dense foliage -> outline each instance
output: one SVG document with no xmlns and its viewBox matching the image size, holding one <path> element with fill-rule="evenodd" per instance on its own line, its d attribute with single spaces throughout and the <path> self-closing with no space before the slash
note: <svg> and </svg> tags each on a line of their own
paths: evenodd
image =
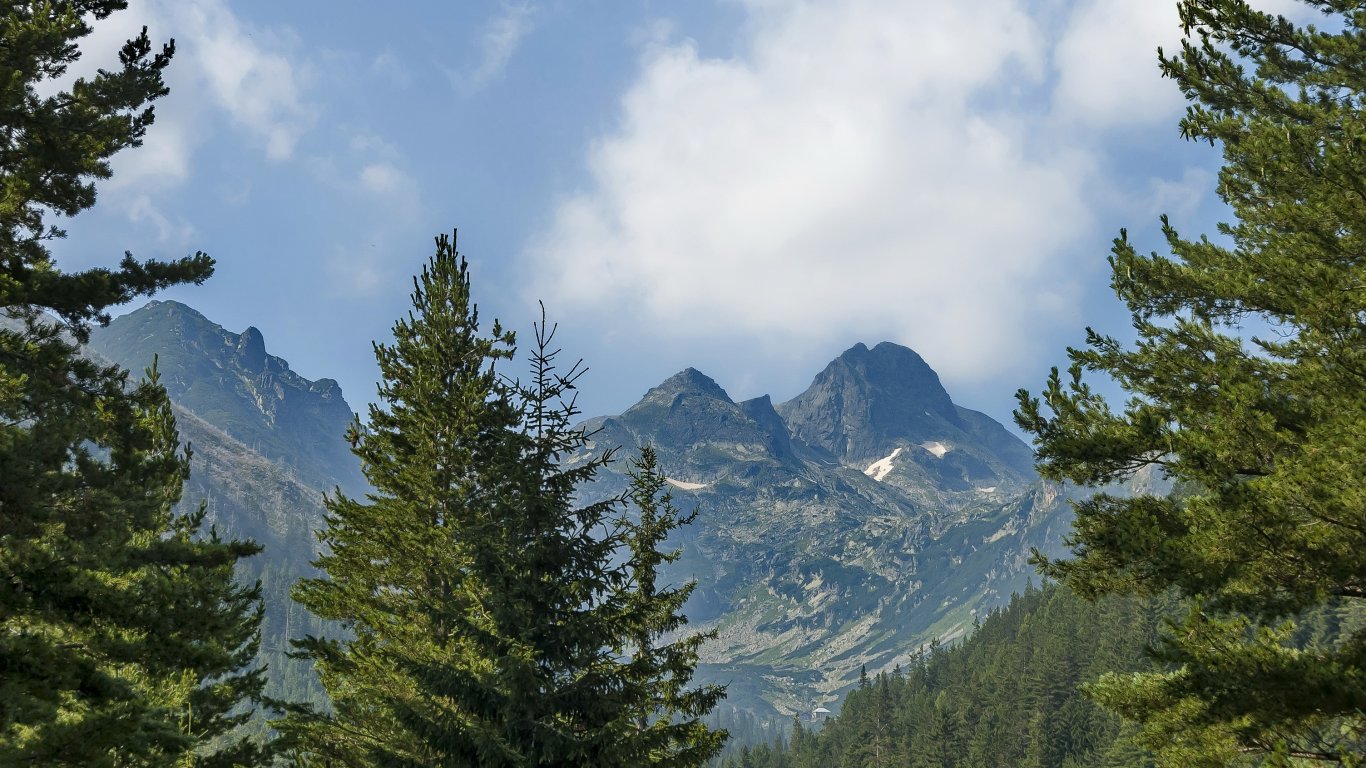
<svg viewBox="0 0 1366 768">
<path fill-rule="evenodd" d="M 1179 5 L 1188 40 L 1161 64 L 1192 102 L 1181 127 L 1185 136 L 1221 146 L 1225 158 L 1217 190 L 1237 219 L 1221 228 L 1222 240 L 1186 239 L 1163 221 L 1169 255 L 1141 255 L 1122 234 L 1112 250 L 1113 287 L 1131 311 L 1138 339 L 1132 346 L 1091 331 L 1087 348 L 1070 350 L 1071 376 L 1054 375 L 1038 400 L 1021 391 L 1019 423 L 1036 436 L 1042 473 L 1084 485 L 1101 485 L 1155 464 L 1189 491 L 1173 497 L 1098 495 L 1078 506 L 1072 559 L 1046 563 L 1045 570 L 1084 594 L 1177 592 L 1191 599 L 1189 615 L 1164 636 L 1160 651 L 1171 672 L 1109 677 L 1098 694 L 1112 709 L 1143 722 L 1146 739 L 1172 765 L 1225 765 L 1266 753 L 1275 763 L 1301 759 L 1362 764 L 1366 757 L 1366 630 L 1338 621 L 1341 632 L 1306 646 L 1295 627 L 1298 616 L 1356 615 L 1366 592 L 1366 332 L 1366 116 L 1366 6 L 1341 0 L 1304 0 L 1323 15 L 1322 28 L 1302 27 L 1236 0 L 1185 0 Z M 1083 381 L 1087 371 L 1109 375 L 1133 397 L 1114 410 Z"/>
<path fill-rule="evenodd" d="M 0 602 L 0 765 L 241 765 L 260 758 L 256 744 L 232 733 L 263 685 L 263 672 L 251 668 L 259 632 L 259 590 L 234 584 L 233 566 L 257 547 L 200 531 L 204 514 L 174 515 L 191 454 L 181 450 L 169 402 L 156 376 L 131 386 L 125 371 L 81 358 L 72 340 L 86 338 L 89 322 L 105 319 L 110 306 L 166 285 L 204 280 L 213 264 L 203 253 L 173 263 L 137 262 L 126 255 L 120 269 L 63 273 L 52 261 L 45 242 L 63 233 L 49 219 L 76 214 L 94 203 L 94 180 L 109 176 L 108 159 L 118 149 L 137 145 L 153 116 L 148 103 L 166 93 L 160 74 L 171 58 L 171 45 L 155 55 L 145 32 L 121 49 L 121 67 L 57 90 L 51 85 L 78 56 L 77 42 L 125 2 L 9 2 L 0 7 L 0 307 Z"/>
<path fill-rule="evenodd" d="M 699 721 L 723 694 L 715 687 L 688 688 L 702 636 L 661 638 L 683 625 L 679 611 L 692 587 L 660 588 L 655 569 L 671 557 L 657 550 L 667 534 L 685 521 L 674 512 L 650 450 L 638 461 L 630 498 L 640 516 L 625 518 L 620 498 L 577 507 L 575 489 L 592 478 L 609 456 L 561 461 L 585 446 L 589 436 L 571 426 L 576 367 L 557 374 L 545 323 L 539 325 L 530 385 L 509 381 L 500 365 L 513 356 L 513 336 L 496 323 L 482 336 L 465 262 L 444 235 L 416 283 L 411 314 L 395 325 L 393 345 L 375 345 L 383 381 L 366 429 L 356 426 L 356 450 L 373 491 L 364 501 L 340 494 L 331 499 L 318 562 L 327 577 L 301 581 L 295 596 L 315 615 L 341 622 L 353 635 L 345 640 L 309 637 L 298 644 L 318 669 L 334 710 L 294 713 L 282 726 L 306 763 L 321 765 L 619 766 L 704 764 L 723 739 Z"/>
<path fill-rule="evenodd" d="M 909 766 L 914 768 L 1063 767 L 1141 768 L 1148 763 L 1144 752 L 1133 744 L 1119 718 L 1106 713 L 1083 694 L 1080 686 L 1105 672 L 1135 670 L 1146 665 L 1142 651 L 1159 621 L 1155 603 L 1114 599 L 1091 605 L 1056 585 L 1039 590 L 1030 589 L 987 618 L 970 638 L 953 647 L 935 645 L 917 654 L 908 666 L 862 679 L 846 699 L 839 714 L 817 731 L 805 720 L 795 722 L 789 743 L 767 744 L 744 750 L 724 763 L 730 768 L 811 768 Z"/>
</svg>

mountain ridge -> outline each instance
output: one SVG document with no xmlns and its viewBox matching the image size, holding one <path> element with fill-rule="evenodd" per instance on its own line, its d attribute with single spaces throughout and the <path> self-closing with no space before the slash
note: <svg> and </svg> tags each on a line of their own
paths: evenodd
<svg viewBox="0 0 1366 768">
<path fill-rule="evenodd" d="M 906 660 L 924 642 L 958 636 L 970 628 L 974 612 L 990 608 L 1025 586 L 1030 549 L 1058 552 L 1067 512 L 1055 487 L 1040 482 L 1028 467 L 1029 448 L 993 419 L 954 403 L 931 367 L 912 350 L 887 342 L 871 347 L 858 343 L 824 368 L 804 393 L 781 404 L 764 395 L 736 402 L 716 380 L 692 367 L 666 378 L 623 412 L 581 422 L 591 441 L 585 451 L 564 458 L 571 464 L 619 445 L 618 457 L 581 496 L 586 501 L 617 495 L 629 485 L 627 457 L 646 443 L 654 446 L 678 506 L 699 516 L 668 543 L 682 553 L 663 578 L 698 583 L 686 610 L 695 629 L 717 631 L 718 639 L 705 645 L 698 680 L 730 683 L 730 704 L 772 718 L 810 709 L 813 702 L 832 704 L 856 679 L 862 665 L 875 672 Z M 333 380 L 304 380 L 269 350 L 259 329 L 229 332 L 183 304 L 160 301 L 117 319 L 92 335 L 91 349 L 137 371 L 156 355 L 186 436 L 199 446 L 185 503 L 206 499 L 219 529 L 257 538 L 268 547 L 246 576 L 263 578 L 267 591 L 265 655 L 285 674 L 284 689 L 308 691 L 307 672 L 283 657 L 285 638 L 324 628 L 288 601 L 289 584 L 312 573 L 313 529 L 322 524 L 324 492 L 364 493 L 363 475 L 342 434 L 354 417 Z"/>
<path fill-rule="evenodd" d="M 154 354 L 162 381 L 173 401 L 266 457 L 286 463 L 313 485 L 329 489 L 335 485 L 354 495 L 363 493 L 367 486 L 343 436 L 355 416 L 335 379 L 309 380 L 293 371 L 285 359 L 267 353 L 263 334 L 253 326 L 239 334 L 228 331 L 187 305 L 173 301 L 154 301 L 91 332 L 89 347 L 105 358 L 137 373 L 150 365 Z"/>
<path fill-rule="evenodd" d="M 777 406 L 767 394 L 736 404 L 716 381 L 691 367 L 669 377 L 620 414 L 585 420 L 597 450 L 612 444 L 627 454 L 646 444 L 654 446 L 680 506 L 698 511 L 697 521 L 674 542 L 683 554 L 668 575 L 699 582 L 687 610 L 696 627 L 718 631 L 718 639 L 704 647 L 703 679 L 737 684 L 732 696 L 752 711 L 789 714 L 816 700 L 830 701 L 855 681 L 860 667 L 883 669 L 905 661 L 921 642 L 957 636 L 970 627 L 973 611 L 991 608 L 1027 583 L 1031 548 L 1058 551 L 1066 510 L 1056 489 L 1039 481 L 1032 469 L 1032 451 L 1003 426 L 984 414 L 954 404 L 931 367 L 911 349 L 887 341 L 872 347 L 857 343 L 818 373 L 806 391 Z M 618 466 L 607 471 L 595 487 L 599 498 L 620 491 L 628 480 Z"/>
</svg>

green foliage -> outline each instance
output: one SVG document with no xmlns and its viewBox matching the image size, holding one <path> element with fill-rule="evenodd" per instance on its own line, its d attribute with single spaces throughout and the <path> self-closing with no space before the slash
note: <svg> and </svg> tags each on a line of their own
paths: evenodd
<svg viewBox="0 0 1366 768">
<path fill-rule="evenodd" d="M 23 363 L 3 366 L 6 396 L 0 398 L 0 464 L 3 474 L 0 568 L 6 587 L 0 594 L 0 762 L 9 765 L 171 765 L 193 753 L 202 765 L 243 764 L 259 756 L 256 744 L 225 736 L 244 721 L 238 704 L 256 699 L 264 682 L 262 671 L 250 669 L 258 639 L 260 589 L 235 585 L 232 566 L 258 549 L 250 543 L 197 538 L 204 513 L 176 517 L 172 512 L 188 470 L 189 450 L 180 451 L 169 403 L 153 369 L 148 380 L 128 389 L 125 372 L 81 360 L 51 324 L 31 323 L 22 330 L 0 329 L 0 354 Z"/>
<path fill-rule="evenodd" d="M 1091 605 L 1056 585 L 1040 591 L 1031 589 L 986 619 L 972 636 L 950 649 L 935 643 L 916 655 L 906 667 L 868 677 L 849 693 L 839 714 L 814 733 L 798 719 L 787 745 L 765 745 L 730 756 L 724 764 L 730 768 L 748 764 L 754 768 L 849 766 L 853 768 L 880 766 L 951 768 L 1109 766 L 1113 768 L 1146 768 L 1150 758 L 1123 732 L 1120 722 L 1084 696 L 1079 686 L 1108 670 L 1132 671 L 1145 665 L 1141 651 L 1158 623 L 1156 603 L 1112 599 Z"/>
<path fill-rule="evenodd" d="M 173 514 L 188 473 L 190 451 L 181 451 L 171 407 L 153 366 L 146 381 L 130 386 L 126 371 L 83 359 L 70 339 L 86 339 L 89 322 L 105 320 L 110 306 L 170 284 L 203 281 L 212 271 L 212 261 L 202 254 L 171 263 L 123 261 L 119 270 L 59 271 L 45 244 L 62 233 L 46 217 L 74 215 L 94 203 L 94 180 L 109 176 L 108 158 L 121 148 L 137 145 L 153 117 L 147 103 L 166 93 L 160 76 L 173 51 L 170 45 L 154 56 L 145 32 L 121 50 L 121 67 L 43 97 L 36 95 L 78 58 L 77 42 L 124 2 L 50 2 L 0 5 L 0 378 L 0 683 L 0 763 L 7 765 L 244 765 L 262 760 L 261 749 L 238 729 L 263 686 L 263 671 L 251 668 L 258 644 L 260 590 L 233 582 L 234 565 L 258 547 L 200 531 L 205 513 Z"/>
<path fill-rule="evenodd" d="M 79 56 L 78 41 L 92 31 L 90 24 L 126 7 L 126 0 L 68 0 L 64 2 L 6 2 L 0 10 L 0 134 L 0 306 L 40 306 L 67 320 L 71 331 L 83 340 L 87 321 L 108 322 L 106 308 L 173 284 L 202 281 L 212 273 L 212 261 L 202 253 L 174 262 L 138 262 L 126 253 L 117 271 L 100 268 L 69 274 L 57 270 L 45 243 L 65 233 L 47 220 L 54 215 L 70 217 L 95 204 L 95 180 L 110 177 L 109 158 L 122 148 L 139 146 L 154 117 L 150 102 L 168 93 L 161 77 L 175 50 L 171 42 L 155 53 L 145 30 L 120 50 L 120 68 L 77 80 L 67 89 L 42 97 L 37 86 L 59 79 Z"/>
<path fill-rule="evenodd" d="M 255 540 L 265 548 L 262 554 L 240 563 L 236 577 L 245 583 L 261 581 L 264 609 L 260 661 L 269 667 L 267 694 L 273 698 L 322 704 L 326 698 L 308 662 L 289 658 L 289 638 L 335 632 L 290 599 L 290 592 L 297 579 L 318 575 L 308 562 L 316 556 L 315 530 L 324 518 L 323 496 L 337 486 L 358 496 L 364 493 L 365 484 L 344 433 L 355 417 L 332 381 L 311 382 L 292 372 L 285 361 L 265 354 L 264 342 L 254 329 L 232 334 L 192 309 L 173 301 L 158 301 L 115 319 L 106 327 L 92 329 L 88 350 L 135 371 L 147 366 L 155 356 L 176 411 L 178 430 L 195 448 L 193 472 L 185 487 L 185 498 L 207 501 L 208 518 L 225 537 Z"/>
<path fill-rule="evenodd" d="M 1307 646 L 1296 623 L 1325 611 L 1352 610 L 1366 595 L 1366 266 L 1362 258 L 1366 219 L 1363 89 L 1366 83 L 1366 12 L 1358 2 L 1305 0 L 1324 15 L 1326 31 L 1253 10 L 1240 0 L 1186 0 L 1179 7 L 1188 38 L 1177 55 L 1161 57 L 1163 73 L 1176 80 L 1192 103 L 1181 125 L 1184 136 L 1220 145 L 1225 157 L 1218 190 L 1237 218 L 1219 229 L 1228 242 L 1184 239 L 1163 219 L 1169 256 L 1139 254 L 1122 232 L 1112 249 L 1113 287 L 1132 313 L 1138 341 L 1132 345 L 1089 331 L 1088 348 L 1070 350 L 1071 376 L 1053 375 L 1038 400 L 1021 390 L 1018 421 L 1036 436 L 1042 473 L 1092 487 L 1126 477 L 1142 466 L 1158 465 L 1185 490 L 1180 496 L 1119 498 L 1102 493 L 1078 505 L 1072 560 L 1046 562 L 1043 569 L 1084 594 L 1177 592 L 1191 599 L 1191 611 L 1164 636 L 1159 651 L 1172 671 L 1106 679 L 1096 693 L 1109 707 L 1144 722 L 1144 737 L 1175 765 L 1224 765 L 1259 752 L 1278 765 L 1290 759 L 1362 763 L 1366 754 L 1366 632 L 1345 626 Z M 1109 375 L 1133 397 L 1117 411 L 1083 381 L 1084 370 Z"/>
<path fill-rule="evenodd" d="M 642 453 L 629 494 L 640 515 L 636 523 L 621 516 L 621 498 L 576 507 L 575 490 L 593 477 L 610 456 L 564 461 L 589 441 L 583 430 L 571 428 L 572 392 L 579 368 L 556 374 L 549 330 L 538 325 L 531 384 L 521 385 L 502 376 L 499 365 L 513 356 L 514 337 L 495 322 L 488 337 L 481 334 L 466 263 L 445 236 L 438 238 L 436 255 L 416 281 L 413 312 L 395 325 L 393 345 L 375 345 L 382 376 L 381 406 L 371 406 L 368 428 L 355 427 L 356 452 L 375 491 L 362 501 L 339 494 L 329 500 L 320 578 L 300 581 L 295 597 L 317 616 L 341 622 L 353 635 L 348 641 L 309 637 L 296 644 L 314 662 L 331 700 L 333 712 L 295 711 L 282 725 L 306 764 L 525 766 L 701 765 L 720 748 L 721 737 L 698 722 L 723 694 L 717 687 L 687 688 L 702 637 L 679 637 L 681 607 L 693 587 L 659 588 L 655 570 L 676 556 L 658 551 L 666 535 L 687 520 L 673 510 L 651 450 Z"/>
</svg>

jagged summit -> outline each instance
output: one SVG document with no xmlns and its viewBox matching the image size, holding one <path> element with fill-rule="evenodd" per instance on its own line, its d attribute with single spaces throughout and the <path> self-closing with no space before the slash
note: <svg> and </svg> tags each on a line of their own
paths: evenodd
<svg viewBox="0 0 1366 768">
<path fill-rule="evenodd" d="M 584 422 L 591 443 L 568 463 L 621 448 L 595 484 L 581 489 L 585 503 L 618 495 L 629 487 L 630 458 L 647 442 L 655 447 L 679 508 L 698 517 L 671 542 L 681 553 L 663 577 L 677 583 L 698 581 L 686 611 L 696 629 L 716 629 L 719 637 L 705 646 L 698 681 L 732 683 L 731 704 L 784 717 L 816 700 L 829 704 L 860 671 L 891 668 L 932 638 L 951 638 L 1027 581 L 1029 551 L 1057 552 L 1065 506 L 1029 472 L 1030 449 L 989 417 L 954 405 L 931 367 L 912 350 L 889 343 L 853 346 L 825 367 L 805 393 L 778 406 L 766 395 L 736 403 L 715 380 L 691 367 L 668 377 L 622 414 Z M 316 543 L 309 531 L 322 520 L 321 496 L 339 484 L 352 497 L 365 492 L 358 464 L 342 436 L 353 417 L 334 380 L 306 381 L 268 351 L 268 340 L 257 328 L 229 332 L 183 304 L 160 300 L 93 332 L 91 350 L 136 371 L 157 357 L 184 436 L 197 446 L 186 498 L 193 504 L 204 499 L 220 532 L 252 536 L 267 546 L 255 572 L 267 584 L 267 641 L 280 648 L 300 619 L 287 601 L 288 583 L 305 574 Z"/>
<path fill-rule="evenodd" d="M 697 523 L 680 533 L 681 559 L 669 570 L 669 578 L 698 580 L 686 613 L 702 628 L 717 628 L 718 638 L 706 646 L 704 672 L 720 682 L 746 680 L 754 684 L 734 698 L 737 706 L 761 709 L 830 694 L 853 681 L 860 667 L 889 668 L 920 643 L 966 630 L 973 611 L 990 608 L 1029 578 L 1028 553 L 1035 546 L 1052 551 L 1059 527 L 1034 525 L 1061 512 L 1055 498 L 1036 494 L 1031 452 L 1025 444 L 988 416 L 955 405 L 931 366 L 914 351 L 893 343 L 854 345 L 824 367 L 804 394 L 778 406 L 766 395 L 735 403 L 714 380 L 691 368 L 667 378 L 621 415 L 590 420 L 594 453 L 619 446 L 625 458 L 645 444 L 653 445 L 682 508 L 698 510 Z M 624 461 L 608 467 L 594 489 L 595 499 L 624 491 L 628 482 Z"/>
<path fill-rule="evenodd" d="M 870 349 L 861 342 L 843 353 L 818 374 L 806 391 L 777 407 L 795 438 L 842 458 L 857 460 L 884 455 L 894 448 L 896 441 L 941 441 L 958 437 L 964 427 L 957 409 L 932 368 L 911 349 L 885 341 Z"/>
<path fill-rule="evenodd" d="M 241 335 L 237 347 L 237 351 L 246 369 L 256 372 L 261 372 L 265 370 L 267 357 L 265 349 L 264 339 L 260 331 L 254 327 L 249 327 Z"/>
<path fill-rule="evenodd" d="M 284 359 L 268 354 L 264 336 L 255 326 L 234 334 L 194 309 L 177 301 L 154 301 L 91 332 L 90 347 L 100 355 L 135 372 L 148 368 L 155 356 L 163 382 L 173 402 L 271 460 L 279 460 L 294 468 L 302 477 L 325 488 L 337 485 L 356 494 L 367 488 L 343 435 L 354 416 L 335 379 L 309 380 L 295 373 Z"/>
<path fill-rule="evenodd" d="M 913 401 L 925 409 L 952 419 L 956 417 L 952 401 L 936 373 L 919 354 L 907 347 L 884 341 L 869 350 L 861 343 L 842 354 L 832 365 L 841 364 L 874 387 L 883 391 L 887 397 Z"/>
<path fill-rule="evenodd" d="M 94 330 L 94 335 L 101 340 L 95 347 L 134 348 L 147 344 L 157 347 L 159 355 L 175 355 L 179 352 L 202 355 L 214 360 L 256 374 L 269 371 L 277 373 L 291 371 L 288 362 L 281 358 L 268 354 L 263 333 L 253 325 L 239 334 L 227 330 L 190 306 L 171 300 L 155 300 L 134 311 L 114 319 L 108 327 Z M 178 393 L 174 382 L 167 382 L 173 397 Z M 167 373 L 165 357 L 160 359 L 162 374 Z M 134 331 L 143 332 L 143 337 L 129 338 Z"/>
<path fill-rule="evenodd" d="M 645 399 L 667 397 L 671 398 L 684 394 L 700 394 L 729 402 L 733 402 L 728 394 L 713 379 L 694 368 L 689 367 L 665 380 L 646 394 Z"/>
<path fill-rule="evenodd" d="M 677 479 L 708 483 L 734 468 L 737 462 L 781 460 L 791 449 L 786 429 L 767 398 L 738 404 L 710 377 L 693 368 L 687 368 L 650 389 L 641 400 L 618 416 L 588 420 L 585 426 L 598 431 L 595 443 L 624 447 L 630 453 L 645 444 L 653 444 L 659 453 L 661 465 Z"/>
</svg>

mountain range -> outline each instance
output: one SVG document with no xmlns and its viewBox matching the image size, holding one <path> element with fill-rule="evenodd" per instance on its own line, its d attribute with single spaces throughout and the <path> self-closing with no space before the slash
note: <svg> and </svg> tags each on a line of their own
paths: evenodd
<svg viewBox="0 0 1366 768">
<path fill-rule="evenodd" d="M 861 669 L 880 670 L 906 661 L 923 643 L 960 637 L 973 624 L 973 617 L 1023 589 L 1032 571 L 1027 559 L 1033 547 L 1056 553 L 1069 519 L 1057 488 L 1035 478 L 1030 448 L 989 417 L 954 404 L 932 369 L 913 351 L 889 342 L 871 348 L 859 343 L 830 363 L 801 395 L 775 406 L 767 396 L 735 403 L 715 381 L 692 368 L 671 376 L 621 415 L 587 420 L 596 450 L 619 445 L 627 456 L 646 443 L 655 446 L 680 508 L 698 510 L 697 520 L 675 542 L 683 552 L 671 575 L 699 583 L 688 611 L 692 628 L 715 629 L 719 638 L 704 647 L 703 679 L 730 683 L 730 702 L 757 712 L 784 714 L 836 701 L 838 693 L 856 682 Z M 598 494 L 618 492 L 627 481 L 621 461 L 598 482 Z"/>
<path fill-rule="evenodd" d="M 574 463 L 613 447 L 619 456 L 593 486 L 580 490 L 586 500 L 620 493 L 628 483 L 629 458 L 644 444 L 654 445 L 679 507 L 699 514 L 671 543 L 683 553 L 664 579 L 698 582 L 687 611 L 691 629 L 715 629 L 719 637 L 705 646 L 698 679 L 728 683 L 730 704 L 768 718 L 834 704 L 859 675 L 901 664 L 924 643 L 961 637 L 979 615 L 1023 589 L 1033 570 L 1027 562 L 1032 547 L 1056 553 L 1071 516 L 1060 489 L 1035 477 L 1030 448 L 992 418 L 954 403 L 931 367 L 911 349 L 885 342 L 871 348 L 857 343 L 825 367 L 802 394 L 776 405 L 766 396 L 737 403 L 714 380 L 691 367 L 661 382 L 625 412 L 584 422 L 591 438 L 587 451 L 565 458 Z M 355 417 L 334 380 L 301 378 L 282 358 L 268 354 L 260 331 L 229 332 L 184 304 L 161 300 L 116 319 L 90 336 L 91 352 L 138 372 L 155 361 L 195 455 L 184 504 L 208 503 L 210 520 L 222 534 L 251 537 L 266 546 L 244 576 L 263 579 L 267 602 L 263 654 L 274 670 L 276 694 L 311 696 L 308 672 L 284 657 L 286 638 L 322 628 L 287 599 L 290 583 L 310 574 L 324 493 L 364 494 L 367 485 L 343 435 Z"/>
</svg>

